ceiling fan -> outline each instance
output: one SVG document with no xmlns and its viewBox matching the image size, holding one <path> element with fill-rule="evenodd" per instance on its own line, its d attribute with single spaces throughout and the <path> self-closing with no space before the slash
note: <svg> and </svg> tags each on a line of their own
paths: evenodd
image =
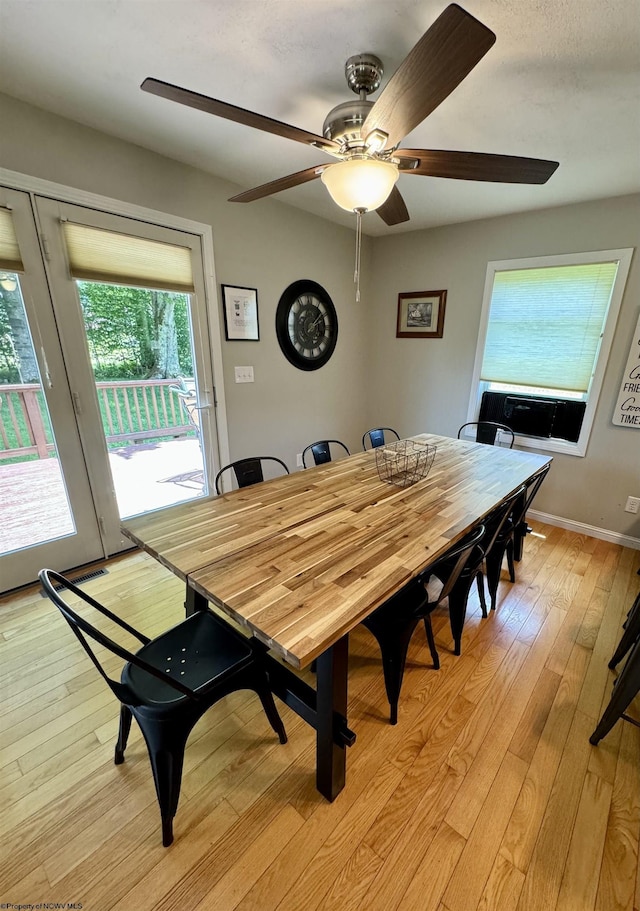
<svg viewBox="0 0 640 911">
<path fill-rule="evenodd" d="M 509 183 L 544 184 L 558 167 L 558 162 L 496 154 L 399 148 L 399 143 L 448 96 L 490 49 L 497 38 L 492 31 L 456 4 L 450 4 L 441 14 L 413 48 L 389 81 L 375 103 L 366 98 L 379 88 L 383 72 L 382 62 L 373 54 L 361 54 L 348 58 L 345 69 L 348 85 L 358 95 L 358 99 L 338 105 L 326 117 L 321 136 L 207 96 L 152 78 L 145 79 L 141 86 L 144 91 L 245 125 L 306 144 L 323 151 L 340 161 L 313 166 L 234 196 L 231 202 L 250 202 L 305 183 L 320 177 L 337 205 L 360 214 L 375 209 L 386 224 L 391 226 L 410 220 L 407 207 L 396 185 L 399 174 Z"/>
</svg>

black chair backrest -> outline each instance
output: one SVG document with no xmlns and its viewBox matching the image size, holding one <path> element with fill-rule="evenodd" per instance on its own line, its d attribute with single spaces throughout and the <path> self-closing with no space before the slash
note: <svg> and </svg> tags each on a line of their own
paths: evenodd
<svg viewBox="0 0 640 911">
<path fill-rule="evenodd" d="M 486 530 L 486 535 L 482 545 L 482 549 L 485 555 L 488 554 L 503 528 L 505 524 L 511 515 L 517 502 L 526 495 L 527 486 L 523 484 L 503 501 L 485 517 L 484 522 Z"/>
<path fill-rule="evenodd" d="M 455 561 L 453 568 L 447 578 L 433 606 L 437 606 L 444 598 L 448 596 L 464 569 L 472 555 L 473 551 L 483 538 L 485 534 L 485 525 L 478 526 L 456 546 L 444 554 L 442 558 L 425 571 L 425 576 L 432 572 L 437 575 L 437 563 Z"/>
<path fill-rule="evenodd" d="M 309 445 L 303 450 L 302 456 L 303 466 L 308 467 L 306 463 L 306 457 L 309 452 L 312 454 L 315 465 L 320 465 L 332 461 L 330 445 L 334 444 L 341 447 L 345 450 L 347 456 L 351 454 L 345 444 L 338 440 L 322 440 Z"/>
<path fill-rule="evenodd" d="M 152 676 L 173 687 L 184 695 L 195 698 L 193 691 L 177 680 L 168 678 L 167 675 L 125 648 L 95 627 L 80 615 L 62 598 L 57 589 L 62 588 L 72 593 L 123 630 L 137 639 L 144 645 L 148 644 L 151 640 L 127 623 L 59 573 L 49 569 L 44 569 L 39 572 L 39 578 L 46 594 L 58 608 L 101 675 L 119 700 L 127 704 L 132 704 L 132 695 L 127 685 L 109 677 L 89 643 L 88 637 L 129 663 L 138 667 Z"/>
<path fill-rule="evenodd" d="M 457 437 L 460 439 L 467 436 L 466 428 L 474 428 L 476 441 L 482 443 L 493 445 L 501 445 L 501 442 L 496 443 L 496 438 L 500 432 L 501 438 L 506 436 L 509 449 L 513 447 L 515 435 L 512 429 L 506 425 L 497 422 L 481 421 L 479 422 L 468 422 L 464 424 L 459 428 Z"/>
<path fill-rule="evenodd" d="M 217 495 L 221 493 L 221 477 L 223 473 L 229 470 L 233 470 L 239 488 L 247 487 L 264 480 L 263 468 L 262 462 L 272 462 L 276 463 L 283 468 L 285 473 L 290 474 L 287 465 L 277 457 L 267 456 L 260 457 L 251 457 L 238 460 L 223 467 L 217 474 L 214 483 Z"/>
<path fill-rule="evenodd" d="M 521 503 L 516 503 L 514 507 L 514 513 L 512 517 L 514 528 L 524 521 L 528 510 L 548 472 L 551 464 L 547 464 L 526 483 L 526 491 L 522 499 Z"/>
<path fill-rule="evenodd" d="M 385 432 L 394 436 L 396 440 L 401 439 L 399 435 L 393 428 L 387 427 L 379 427 L 368 431 L 363 435 L 362 442 L 363 450 L 367 451 L 367 441 L 369 444 L 370 448 L 376 448 L 384 445 L 385 441 Z"/>
</svg>

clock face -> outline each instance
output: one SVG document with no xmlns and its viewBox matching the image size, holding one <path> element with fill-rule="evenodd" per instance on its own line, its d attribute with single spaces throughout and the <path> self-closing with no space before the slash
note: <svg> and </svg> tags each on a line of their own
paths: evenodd
<svg viewBox="0 0 640 911">
<path fill-rule="evenodd" d="M 317 283 L 307 280 L 301 280 L 290 285 L 281 296 L 276 313 L 276 332 L 283 353 L 294 366 L 306 370 L 313 370 L 322 367 L 331 357 L 336 345 L 338 328 L 335 308 L 327 292 Z"/>
</svg>

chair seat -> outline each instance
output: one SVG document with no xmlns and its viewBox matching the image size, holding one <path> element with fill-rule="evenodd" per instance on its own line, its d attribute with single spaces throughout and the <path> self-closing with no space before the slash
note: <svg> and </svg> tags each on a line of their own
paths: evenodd
<svg viewBox="0 0 640 911">
<path fill-rule="evenodd" d="M 201 695 L 220 683 L 243 666 L 251 663 L 253 655 L 250 645 L 226 624 L 209 611 L 200 611 L 165 632 L 135 653 L 147 662 Z M 191 698 L 180 693 L 135 665 L 125 664 L 121 679 L 141 701 L 163 705 L 192 702 Z"/>
</svg>

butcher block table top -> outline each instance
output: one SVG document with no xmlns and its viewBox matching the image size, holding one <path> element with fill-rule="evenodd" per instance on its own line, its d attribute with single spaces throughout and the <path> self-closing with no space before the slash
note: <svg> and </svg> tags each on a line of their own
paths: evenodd
<svg viewBox="0 0 640 911">
<path fill-rule="evenodd" d="M 123 532 L 202 595 L 248 629 L 294 667 L 304 667 L 341 638 L 411 578 L 451 546 L 506 497 L 552 460 L 547 456 L 426 434 L 411 439 L 436 445 L 438 449 L 428 477 L 404 489 L 379 480 L 373 450 L 216 497 L 202 499 L 125 521 Z"/>
</svg>

